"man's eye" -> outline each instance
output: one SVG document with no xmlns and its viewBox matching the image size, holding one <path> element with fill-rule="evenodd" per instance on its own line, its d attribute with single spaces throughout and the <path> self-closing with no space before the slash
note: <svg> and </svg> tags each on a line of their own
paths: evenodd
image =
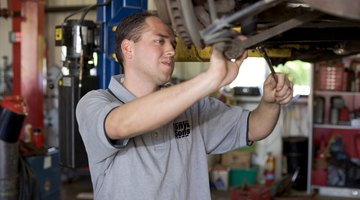
<svg viewBox="0 0 360 200">
<path fill-rule="evenodd" d="M 162 39 L 158 40 L 155 41 L 160 44 L 164 44 L 166 42 Z"/>
</svg>

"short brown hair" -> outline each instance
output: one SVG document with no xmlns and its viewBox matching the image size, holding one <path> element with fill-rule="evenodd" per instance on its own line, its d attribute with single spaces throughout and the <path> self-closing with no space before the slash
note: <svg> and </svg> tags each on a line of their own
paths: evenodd
<svg viewBox="0 0 360 200">
<path fill-rule="evenodd" d="M 132 40 L 132 41 L 136 42 L 140 40 L 142 32 L 146 26 L 145 22 L 146 18 L 153 16 L 157 16 L 153 14 L 148 12 L 144 12 L 146 13 L 138 13 L 125 17 L 118 25 L 115 34 L 115 43 L 114 50 L 117 58 L 120 64 L 123 64 L 123 54 L 121 50 L 121 44 L 124 39 Z"/>
</svg>

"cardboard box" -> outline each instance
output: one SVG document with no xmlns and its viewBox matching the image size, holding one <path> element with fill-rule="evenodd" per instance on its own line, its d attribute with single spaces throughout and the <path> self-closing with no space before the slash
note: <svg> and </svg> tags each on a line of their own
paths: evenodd
<svg viewBox="0 0 360 200">
<path fill-rule="evenodd" d="M 251 162 L 251 153 L 246 151 L 240 151 L 237 150 L 233 151 L 225 153 L 222 155 L 221 164 L 226 167 L 231 168 L 250 168 Z"/>
</svg>

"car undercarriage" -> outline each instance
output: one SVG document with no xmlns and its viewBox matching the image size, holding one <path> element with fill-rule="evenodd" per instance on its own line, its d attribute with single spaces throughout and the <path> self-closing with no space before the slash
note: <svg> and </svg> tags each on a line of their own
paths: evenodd
<svg viewBox="0 0 360 200">
<path fill-rule="evenodd" d="M 360 1 L 352 0 L 292 0 L 286 1 L 280 0 L 168 0 L 155 0 L 158 14 L 166 23 L 171 24 L 184 44 L 189 47 L 193 45 L 198 49 L 202 49 L 207 46 L 212 46 L 223 52 L 228 59 L 237 58 L 245 49 L 256 49 L 259 45 L 269 49 L 286 49 L 291 53 L 287 56 L 271 57 L 274 64 L 284 63 L 289 60 L 301 60 L 309 62 L 317 62 L 323 60 L 335 59 L 359 53 L 360 49 Z M 237 38 L 239 34 L 245 35 L 248 39 L 241 41 Z M 238 27 L 241 31 L 233 31 Z"/>
</svg>

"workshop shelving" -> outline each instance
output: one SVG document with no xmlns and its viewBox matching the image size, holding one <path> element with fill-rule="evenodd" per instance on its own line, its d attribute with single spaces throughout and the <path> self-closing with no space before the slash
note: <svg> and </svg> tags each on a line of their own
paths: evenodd
<svg viewBox="0 0 360 200">
<path fill-rule="evenodd" d="M 347 75 L 348 71 L 341 64 L 325 66 L 323 65 L 315 65 L 312 75 L 313 79 L 313 89 L 310 95 L 310 108 L 312 114 L 311 119 L 312 133 L 309 138 L 310 146 L 309 162 L 308 187 L 310 191 L 317 191 L 320 195 L 350 197 L 360 197 L 360 114 L 360 92 L 349 91 Z"/>
</svg>

